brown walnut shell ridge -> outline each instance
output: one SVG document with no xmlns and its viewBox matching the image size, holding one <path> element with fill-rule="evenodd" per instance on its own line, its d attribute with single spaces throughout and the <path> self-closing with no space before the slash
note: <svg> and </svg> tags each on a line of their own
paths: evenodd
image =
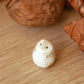
<svg viewBox="0 0 84 84">
<path fill-rule="evenodd" d="M 84 0 L 67 0 L 67 2 L 71 4 L 74 9 L 83 17 L 84 17 Z"/>
<path fill-rule="evenodd" d="M 78 19 L 73 21 L 69 24 L 64 27 L 64 29 L 69 36 L 76 41 L 76 42 L 81 49 L 82 50 L 84 51 L 84 18 L 80 18 Z"/>
<path fill-rule="evenodd" d="M 55 22 L 60 19 L 59 18 L 59 17 L 62 11 L 64 4 L 65 0 L 7 0 L 7 2 L 6 7 L 10 16 L 19 23 L 23 25 L 30 26 L 43 26 L 54 23 Z"/>
</svg>

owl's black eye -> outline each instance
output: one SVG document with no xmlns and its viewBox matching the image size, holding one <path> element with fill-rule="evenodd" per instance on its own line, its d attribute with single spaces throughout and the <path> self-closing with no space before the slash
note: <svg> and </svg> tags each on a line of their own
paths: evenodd
<svg viewBox="0 0 84 84">
<path fill-rule="evenodd" d="M 45 48 L 48 49 L 48 47 Z"/>
<path fill-rule="evenodd" d="M 39 44 L 42 45 L 42 43 Z"/>
</svg>

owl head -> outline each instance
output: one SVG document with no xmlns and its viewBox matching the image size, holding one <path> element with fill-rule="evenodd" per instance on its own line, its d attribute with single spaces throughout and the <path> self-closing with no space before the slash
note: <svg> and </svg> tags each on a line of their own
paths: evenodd
<svg viewBox="0 0 84 84">
<path fill-rule="evenodd" d="M 47 40 L 43 39 L 44 40 L 39 41 L 36 46 L 36 50 L 43 53 L 47 53 L 53 51 L 53 47 L 51 43 Z"/>
</svg>

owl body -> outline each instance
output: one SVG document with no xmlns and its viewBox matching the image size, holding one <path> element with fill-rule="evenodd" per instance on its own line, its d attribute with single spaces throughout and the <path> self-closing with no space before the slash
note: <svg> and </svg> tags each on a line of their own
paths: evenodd
<svg viewBox="0 0 84 84">
<path fill-rule="evenodd" d="M 36 65 L 42 68 L 45 68 L 51 65 L 52 65 L 55 60 L 55 53 L 54 48 L 50 42 L 46 40 L 40 40 L 42 41 L 38 42 L 33 52 L 33 60 Z"/>
</svg>

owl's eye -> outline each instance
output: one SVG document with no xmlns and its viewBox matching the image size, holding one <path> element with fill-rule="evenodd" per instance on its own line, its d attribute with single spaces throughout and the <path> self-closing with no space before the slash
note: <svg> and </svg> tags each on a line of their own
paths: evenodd
<svg viewBox="0 0 84 84">
<path fill-rule="evenodd" d="M 48 47 L 45 48 L 48 49 Z"/>
<path fill-rule="evenodd" d="M 39 44 L 42 45 L 42 43 Z"/>
</svg>

